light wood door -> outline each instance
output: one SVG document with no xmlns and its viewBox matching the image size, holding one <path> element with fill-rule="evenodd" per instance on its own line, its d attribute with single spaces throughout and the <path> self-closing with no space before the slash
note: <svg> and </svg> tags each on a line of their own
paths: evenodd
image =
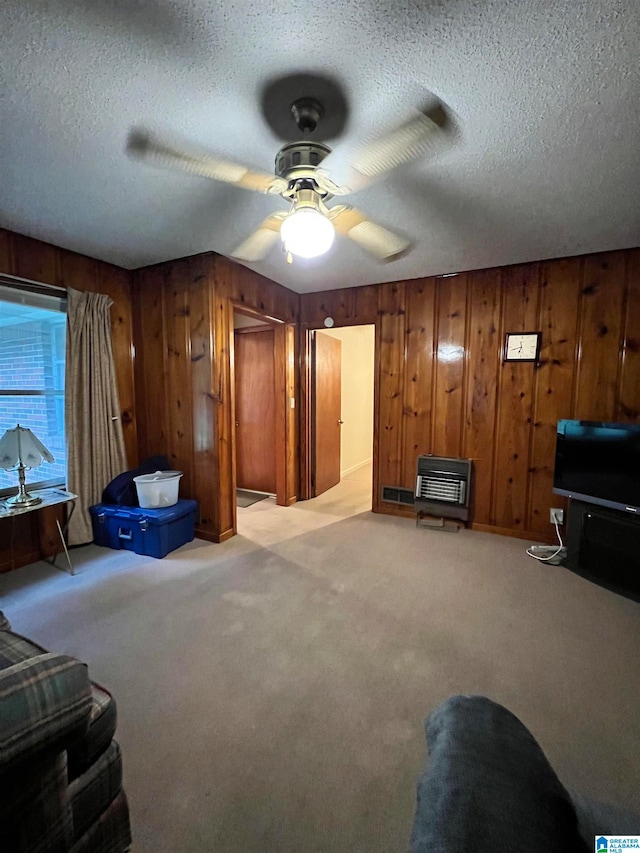
<svg viewBox="0 0 640 853">
<path fill-rule="evenodd" d="M 274 334 L 273 327 L 255 330 L 237 330 L 234 335 L 235 347 L 236 456 L 236 487 L 276 494 L 275 423 L 275 387 Z"/>
<path fill-rule="evenodd" d="M 318 496 L 337 484 L 340 480 L 341 401 L 341 341 L 319 331 L 312 334 L 312 496 Z"/>
</svg>

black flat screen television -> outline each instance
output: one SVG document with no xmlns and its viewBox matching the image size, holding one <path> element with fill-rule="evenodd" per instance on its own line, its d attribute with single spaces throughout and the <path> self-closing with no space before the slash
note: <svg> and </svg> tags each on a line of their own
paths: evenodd
<svg viewBox="0 0 640 853">
<path fill-rule="evenodd" d="M 557 430 L 553 491 L 558 494 L 640 515 L 640 424 L 613 423 L 564 419 L 558 421 Z"/>
</svg>

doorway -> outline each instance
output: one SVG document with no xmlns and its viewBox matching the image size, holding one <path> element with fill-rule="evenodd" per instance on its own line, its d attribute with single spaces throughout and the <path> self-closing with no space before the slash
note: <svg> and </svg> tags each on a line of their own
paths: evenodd
<svg viewBox="0 0 640 853">
<path fill-rule="evenodd" d="M 236 526 L 238 508 L 246 508 L 261 501 L 277 497 L 278 485 L 277 430 L 283 426 L 276 421 L 281 412 L 277 405 L 276 348 L 276 327 L 266 318 L 233 310 L 233 366 L 234 408 L 233 442 L 234 450 Z"/>
<path fill-rule="evenodd" d="M 324 497 L 323 504 L 342 498 L 361 511 L 372 508 L 372 485 L 375 364 L 375 326 L 371 324 L 329 329 L 315 330 L 311 333 L 310 348 L 309 414 L 311 423 L 309 449 L 310 483 L 310 498 Z"/>
<path fill-rule="evenodd" d="M 275 421 L 275 382 L 274 329 L 266 323 L 239 326 L 234 329 L 236 470 L 236 491 L 276 494 Z"/>
<path fill-rule="evenodd" d="M 264 314 L 242 303 L 228 300 L 227 310 L 229 338 L 231 403 L 228 424 L 230 432 L 230 493 L 233 524 L 233 532 L 237 532 L 238 506 L 244 510 L 247 505 L 239 502 L 237 488 L 246 489 L 251 499 L 258 493 L 265 504 L 270 497 L 279 506 L 289 506 L 298 500 L 298 432 L 296 400 L 296 323 Z"/>
</svg>

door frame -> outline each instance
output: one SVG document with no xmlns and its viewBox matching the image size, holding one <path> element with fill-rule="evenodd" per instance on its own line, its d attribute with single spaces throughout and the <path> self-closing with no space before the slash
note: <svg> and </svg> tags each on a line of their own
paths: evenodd
<svg viewBox="0 0 640 853">
<path fill-rule="evenodd" d="M 311 398 L 312 390 L 312 333 L 315 329 L 300 326 L 300 348 L 301 354 L 300 377 L 300 498 L 307 501 L 313 496 L 312 485 L 312 474 L 313 468 L 312 453 L 313 449 L 312 440 L 312 402 Z"/>
<path fill-rule="evenodd" d="M 311 336 L 313 331 L 322 331 L 322 327 L 300 322 L 299 336 L 300 358 L 300 421 L 299 425 L 300 443 L 300 482 L 299 495 L 301 500 L 311 499 L 313 495 L 311 481 L 313 467 L 312 462 L 312 408 L 311 404 L 312 382 Z M 375 321 L 337 323 L 331 328 L 347 328 L 365 325 L 374 325 L 374 386 L 373 419 L 372 478 L 372 511 L 379 512 L 379 452 L 379 411 L 380 367 L 380 320 L 377 316 Z"/>
<path fill-rule="evenodd" d="M 236 423 L 235 374 L 235 341 L 234 314 L 238 313 L 267 324 L 274 330 L 274 409 L 276 433 L 282 440 L 276 440 L 276 504 L 282 506 L 289 506 L 297 501 L 296 476 L 290 469 L 289 460 L 295 459 L 295 444 L 296 438 L 295 419 L 289 413 L 295 414 L 288 404 L 288 397 L 295 399 L 295 340 L 294 327 L 286 322 L 248 307 L 243 303 L 229 299 L 228 304 L 229 351 L 230 359 L 230 411 L 232 428 L 230 432 L 231 468 L 231 485 L 233 501 L 233 531 L 237 532 L 237 510 L 235 497 L 237 486 L 235 421 Z"/>
<path fill-rule="evenodd" d="M 234 380 L 233 425 L 236 429 L 231 430 L 234 437 L 235 453 L 234 451 L 236 486 L 238 478 L 238 458 L 237 417 L 237 399 L 238 389 L 236 381 L 237 373 L 237 351 L 235 344 L 240 342 L 238 336 L 271 334 L 271 346 L 267 345 L 266 350 L 270 353 L 273 376 L 273 382 L 269 396 L 274 402 L 276 394 L 276 387 L 275 328 L 272 323 L 262 322 L 258 325 L 246 326 L 234 328 L 234 347 L 233 358 Z M 272 462 L 273 466 L 273 490 L 277 492 L 277 469 L 276 450 L 273 446 Z M 273 418 L 274 440 L 276 435 L 277 425 L 277 416 L 276 407 L 274 404 Z"/>
</svg>

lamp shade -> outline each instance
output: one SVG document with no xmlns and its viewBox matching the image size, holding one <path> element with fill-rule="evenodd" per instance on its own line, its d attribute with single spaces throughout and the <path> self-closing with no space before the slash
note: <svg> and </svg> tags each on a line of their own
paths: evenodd
<svg viewBox="0 0 640 853">
<path fill-rule="evenodd" d="M 0 469 L 11 469 L 15 467 L 34 468 L 39 466 L 44 461 L 53 462 L 54 458 L 50 452 L 34 434 L 30 429 L 18 425 L 14 428 L 8 429 L 0 439 Z"/>
</svg>

